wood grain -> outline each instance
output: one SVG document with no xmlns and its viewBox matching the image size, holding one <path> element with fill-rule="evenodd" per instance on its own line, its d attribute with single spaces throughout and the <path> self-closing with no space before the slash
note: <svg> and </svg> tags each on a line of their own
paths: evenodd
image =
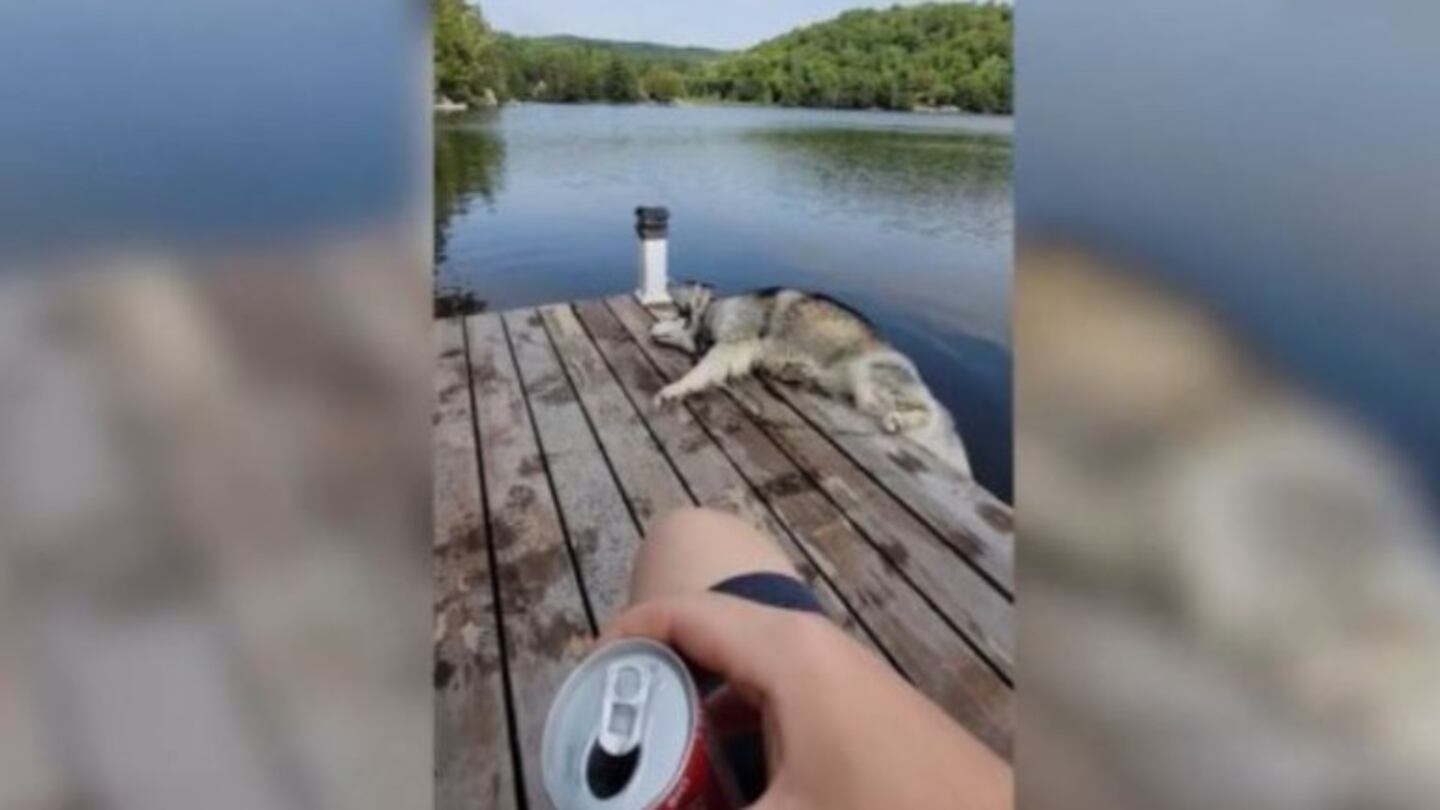
<svg viewBox="0 0 1440 810">
<path fill-rule="evenodd" d="M 889 493 L 757 379 L 734 382 L 729 387 L 738 394 L 734 399 L 841 510 L 903 575 L 933 603 L 991 664 L 1014 682 L 1013 606 L 1009 599 Z M 974 555 L 981 552 L 978 546 L 968 549 Z"/>
<path fill-rule="evenodd" d="M 629 577 L 640 542 L 639 532 L 590 424 L 557 357 L 538 311 L 527 309 L 507 312 L 504 317 L 548 471 L 560 508 L 572 553 L 576 556 L 586 595 L 601 628 L 622 611 L 627 602 Z"/>
<path fill-rule="evenodd" d="M 544 792 L 538 756 L 545 718 L 552 697 L 569 671 L 583 658 L 593 633 L 552 493 L 502 322 L 497 314 L 468 317 L 469 354 L 491 537 L 499 570 L 500 602 L 525 794 L 530 808 L 551 806 Z"/>
<path fill-rule="evenodd" d="M 793 538 L 692 416 L 683 409 L 658 409 L 652 403 L 653 396 L 665 383 L 622 325 L 601 301 L 580 303 L 575 308 L 598 350 L 613 368 L 622 387 L 657 438 L 700 504 L 739 516 L 779 543 L 801 576 L 813 590 L 830 616 L 853 637 L 882 656 L 888 658 L 850 608 L 840 599 L 830 582 L 819 572 Z"/>
<path fill-rule="evenodd" d="M 501 653 L 494 605 L 470 398 L 469 379 L 461 322 L 453 319 L 435 322 L 437 361 L 434 373 L 435 400 L 433 422 L 434 481 L 433 486 L 435 607 L 434 680 L 435 807 L 441 810 L 466 810 L 477 807 L 512 808 L 518 805 L 505 711 Z"/>
<path fill-rule="evenodd" d="M 553 305 L 540 309 L 550 336 L 609 460 L 632 511 L 644 530 L 658 517 L 677 508 L 692 506 L 694 502 L 653 437 L 569 305 Z"/>
<path fill-rule="evenodd" d="M 851 605 L 918 688 L 1001 755 L 1009 758 L 1012 750 L 1013 692 L 897 571 L 724 392 L 714 391 L 690 398 L 685 406 L 722 448 L 737 470 L 755 487 L 772 510 Z M 657 347 L 647 338 L 651 317 L 632 298 L 609 298 L 608 305 L 646 356 L 667 380 L 681 376 L 691 363 L 679 353 Z"/>
<path fill-rule="evenodd" d="M 988 575 L 1006 596 L 1014 596 L 1014 551 L 1013 510 L 970 478 L 936 462 L 907 439 L 880 432 L 872 420 L 847 406 L 817 393 L 771 383 L 770 388 L 837 444 L 884 487 L 934 529 L 944 541 Z"/>
</svg>

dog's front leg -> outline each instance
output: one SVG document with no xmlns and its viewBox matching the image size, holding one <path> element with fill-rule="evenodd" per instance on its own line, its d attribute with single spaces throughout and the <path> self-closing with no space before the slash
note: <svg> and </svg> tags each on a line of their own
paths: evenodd
<svg viewBox="0 0 1440 810">
<path fill-rule="evenodd" d="M 693 367 L 679 379 L 661 389 L 655 396 L 654 403 L 662 407 L 679 401 L 693 394 L 698 393 L 722 382 L 725 378 L 725 365 L 722 359 L 716 355 L 720 353 L 718 347 L 712 349 Z"/>
<path fill-rule="evenodd" d="M 679 379 L 659 391 L 655 398 L 655 404 L 662 407 L 725 382 L 728 378 L 745 376 L 750 373 L 756 358 L 756 347 L 746 344 L 722 344 L 711 348 L 694 367 Z"/>
</svg>

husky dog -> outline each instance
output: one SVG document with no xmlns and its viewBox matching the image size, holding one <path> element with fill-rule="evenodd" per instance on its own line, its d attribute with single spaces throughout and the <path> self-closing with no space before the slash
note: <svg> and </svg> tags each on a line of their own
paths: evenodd
<svg viewBox="0 0 1440 810">
<path fill-rule="evenodd" d="M 650 335 L 654 341 L 686 351 L 699 359 L 689 372 L 657 393 L 656 404 L 664 405 L 757 371 L 784 382 L 809 385 L 831 396 L 852 401 L 859 410 L 875 419 L 884 431 L 905 435 L 965 475 L 971 474 L 965 447 L 955 432 L 951 415 L 931 394 L 911 360 L 885 342 L 862 314 L 829 297 L 790 289 L 776 288 L 718 299 L 710 286 L 691 282 L 671 290 L 678 316 L 655 323 Z"/>
</svg>

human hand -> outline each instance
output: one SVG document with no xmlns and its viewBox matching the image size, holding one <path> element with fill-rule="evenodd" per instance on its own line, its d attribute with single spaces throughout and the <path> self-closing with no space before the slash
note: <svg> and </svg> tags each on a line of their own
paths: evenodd
<svg viewBox="0 0 1440 810">
<path fill-rule="evenodd" d="M 759 605 L 728 595 L 704 593 L 648 601 L 629 609 L 606 631 L 604 640 L 640 635 L 670 645 L 695 664 L 719 675 L 761 714 L 770 786 L 754 807 L 758 810 L 895 808 L 899 810 L 1008 810 L 1014 805 L 1011 768 L 915 690 L 886 665 L 821 616 Z"/>
</svg>

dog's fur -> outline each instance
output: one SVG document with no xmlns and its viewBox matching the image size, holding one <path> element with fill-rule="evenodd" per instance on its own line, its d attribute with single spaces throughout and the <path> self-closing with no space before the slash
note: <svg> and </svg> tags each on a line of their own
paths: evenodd
<svg viewBox="0 0 1440 810">
<path fill-rule="evenodd" d="M 777 288 L 718 299 L 708 285 L 688 283 L 672 290 L 678 317 L 657 322 L 650 333 L 654 341 L 684 350 L 699 359 L 689 372 L 657 393 L 656 402 L 664 405 L 757 371 L 780 381 L 812 386 L 831 396 L 851 400 L 859 410 L 874 418 L 885 432 L 903 434 L 946 463 L 967 475 L 971 473 L 965 449 L 954 429 L 951 414 L 931 395 L 911 360 L 886 343 L 862 314 L 824 295 Z"/>
</svg>

